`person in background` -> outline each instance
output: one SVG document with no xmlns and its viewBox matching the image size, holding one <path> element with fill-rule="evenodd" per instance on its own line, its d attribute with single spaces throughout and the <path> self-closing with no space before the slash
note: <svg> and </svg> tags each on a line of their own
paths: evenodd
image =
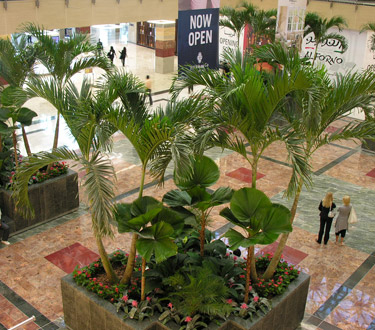
<svg viewBox="0 0 375 330">
<path fill-rule="evenodd" d="M 120 55 L 120 57 L 119 57 L 122 63 L 123 68 L 125 65 L 125 61 L 127 54 L 127 50 L 125 46 L 124 46 L 122 50 L 123 51 L 119 51 Z"/>
<path fill-rule="evenodd" d="M 149 97 L 149 102 L 152 107 L 152 105 L 153 103 L 151 95 L 152 86 L 152 82 L 149 75 L 147 75 L 146 78 L 145 84 L 147 93 Z"/>
<path fill-rule="evenodd" d="M 319 238 L 315 241 L 319 244 L 321 244 L 324 233 L 324 244 L 327 245 L 329 239 L 330 231 L 334 215 L 332 214 L 333 210 L 337 207 L 333 201 L 333 196 L 332 192 L 328 192 L 322 201 L 321 201 L 319 205 L 320 215 L 320 227 L 318 237 Z"/>
<path fill-rule="evenodd" d="M 348 221 L 350 213 L 352 209 L 352 207 L 350 204 L 350 197 L 348 196 L 344 196 L 343 199 L 343 203 L 344 205 L 339 207 L 338 209 L 338 213 L 335 224 L 336 244 L 340 243 L 339 242 L 339 237 L 341 234 L 341 239 L 340 244 L 343 245 L 344 238 L 348 229 Z"/>
<path fill-rule="evenodd" d="M 107 54 L 108 58 L 112 61 L 110 62 L 113 63 L 114 58 L 116 54 L 115 55 L 115 51 L 113 47 L 114 46 L 111 46 L 109 52 Z"/>
<path fill-rule="evenodd" d="M 97 45 L 97 51 L 98 55 L 101 55 L 103 51 L 103 45 L 100 39 L 99 38 Z"/>
<path fill-rule="evenodd" d="M 10 245 L 10 243 L 8 241 L 10 231 L 9 226 L 2 220 L 2 216 L 1 211 L 0 209 L 0 219 L 1 217 L 0 224 L 0 239 L 2 244 L 6 245 Z"/>
</svg>

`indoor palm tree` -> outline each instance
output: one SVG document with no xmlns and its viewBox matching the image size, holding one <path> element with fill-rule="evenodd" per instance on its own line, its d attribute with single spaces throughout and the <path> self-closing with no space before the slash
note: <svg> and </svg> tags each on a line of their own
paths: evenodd
<svg viewBox="0 0 375 330">
<path fill-rule="evenodd" d="M 115 110 L 113 105 L 108 97 L 106 89 L 100 90 L 93 94 L 90 86 L 85 79 L 79 92 L 71 82 L 66 87 L 65 98 L 61 102 L 64 110 L 61 114 L 64 118 L 71 133 L 79 145 L 79 154 L 64 147 L 54 149 L 51 153 L 43 152 L 31 156 L 17 169 L 13 196 L 19 210 L 30 216 L 33 212 L 28 196 L 28 182 L 30 177 L 40 168 L 54 162 L 69 159 L 80 165 L 85 174 L 82 179 L 87 198 L 87 203 L 92 219 L 92 226 L 103 265 L 109 280 L 113 283 L 118 281 L 110 263 L 101 238 L 107 236 L 113 236 L 111 225 L 113 214 L 114 182 L 115 174 L 111 161 L 102 154 L 102 150 L 108 147 L 111 141 L 111 137 L 115 130 L 105 119 L 108 113 Z"/>
<path fill-rule="evenodd" d="M 270 124 L 272 116 L 288 94 L 295 90 L 303 90 L 309 88 L 311 84 L 309 77 L 303 70 L 295 69 L 288 75 L 278 70 L 271 81 L 267 82 L 264 76 L 254 68 L 255 60 L 246 55 L 243 59 L 240 53 L 235 54 L 226 53 L 226 60 L 230 65 L 233 78 L 228 79 L 215 70 L 208 70 L 182 69 L 184 78 L 176 78 L 173 83 L 172 88 L 175 94 L 191 84 L 204 86 L 200 96 L 206 98 L 212 104 L 211 111 L 205 113 L 196 130 L 197 137 L 196 145 L 208 148 L 215 145 L 235 151 L 245 158 L 252 171 L 252 182 L 251 187 L 256 188 L 257 169 L 259 160 L 265 149 L 273 142 L 284 138 L 280 130 L 273 129 Z M 304 176 L 303 169 L 298 166 L 304 163 L 299 160 L 298 150 L 290 148 L 291 156 L 296 160 L 292 162 L 297 172 Z M 255 261 L 252 268 L 252 277 L 256 277 Z M 250 152 L 246 149 L 250 145 Z"/>
<path fill-rule="evenodd" d="M 26 151 L 29 156 L 31 155 L 31 151 L 25 129 L 25 124 L 30 124 L 33 116 L 36 116 L 36 113 L 26 108 L 22 108 L 23 116 L 19 111 L 23 105 L 27 100 L 27 96 L 23 89 L 26 81 L 33 73 L 33 69 L 36 59 L 35 50 L 31 47 L 27 46 L 26 37 L 22 35 L 15 35 L 10 39 L 0 39 L 0 77 L 3 77 L 7 81 L 8 85 L 6 89 L 4 89 L 4 95 L 2 98 L 2 104 L 8 108 L 14 123 L 18 121 L 21 125 L 21 130 Z M 13 136 L 14 144 L 16 144 L 16 134 L 14 129 L 13 131 Z M 26 115 L 32 118 L 27 118 L 27 121 L 23 121 L 24 115 Z M 14 161 L 18 161 L 16 156 Z M 16 120 L 18 116 L 20 120 Z M 14 151 L 16 152 L 16 147 Z"/>
<path fill-rule="evenodd" d="M 168 165 L 173 159 L 177 174 L 188 169 L 190 165 L 190 146 L 191 134 L 189 130 L 191 122 L 194 121 L 202 103 L 199 99 L 188 99 L 178 102 L 173 100 L 168 103 L 165 109 L 159 108 L 153 114 L 145 103 L 145 89 L 143 83 L 137 78 L 130 74 L 122 74 L 116 72 L 108 74 L 108 81 L 105 85 L 113 100 L 119 99 L 121 105 L 107 118 L 127 138 L 134 148 L 141 162 L 141 179 L 139 193 L 139 198 L 143 197 L 143 192 L 146 173 L 148 169 L 152 177 L 162 183 Z M 126 284 L 130 281 L 134 266 L 138 233 L 133 233 L 127 266 L 121 282 Z"/>
<path fill-rule="evenodd" d="M 93 56 L 96 46 L 90 44 L 87 34 L 75 34 L 67 40 L 60 40 L 56 42 L 52 38 L 43 28 L 31 23 L 27 23 L 22 27 L 22 31 L 31 34 L 38 41 L 33 45 L 36 50 L 38 60 L 47 70 L 50 76 L 48 77 L 35 77 L 28 82 L 28 92 L 30 97 L 41 97 L 47 100 L 55 107 L 58 112 L 56 122 L 55 134 L 53 142 L 53 150 L 58 146 L 58 140 L 60 116 L 63 110 L 63 105 L 60 101 L 65 91 L 65 88 L 72 77 L 77 73 L 87 68 L 98 67 L 108 71 L 111 66 L 107 58 L 103 56 Z M 56 97 L 56 93 L 61 93 L 60 97 Z"/>
<path fill-rule="evenodd" d="M 339 41 L 341 45 L 341 51 L 344 52 L 346 51 L 348 47 L 346 38 L 342 35 L 338 33 L 334 32 L 328 32 L 329 29 L 335 27 L 341 31 L 347 25 L 345 19 L 340 16 L 335 16 L 329 19 L 323 18 L 316 13 L 307 13 L 305 19 L 305 24 L 304 37 L 310 33 L 314 33 L 315 43 L 315 51 L 313 57 L 312 65 L 314 65 L 317 55 L 319 45 L 328 40 L 331 39 Z"/>
<path fill-rule="evenodd" d="M 289 124 L 291 129 L 299 136 L 299 145 L 305 157 L 306 165 L 310 163 L 314 152 L 323 146 L 336 141 L 341 140 L 372 138 L 375 127 L 373 122 L 369 121 L 349 123 L 337 132 L 327 134 L 326 129 L 334 122 L 348 115 L 356 108 L 361 108 L 366 111 L 371 108 L 375 100 L 375 74 L 369 71 L 343 74 L 337 74 L 332 81 L 324 68 L 319 70 L 310 67 L 310 73 L 313 83 L 312 88 L 291 93 L 280 111 Z M 293 171 L 288 190 L 288 195 L 294 198 L 291 210 L 291 224 L 295 217 L 301 191 L 304 184 L 308 186 L 311 182 L 308 176 L 302 176 L 295 171 Z M 258 51 L 256 55 L 269 60 L 273 57 L 273 61 L 284 64 L 285 56 L 277 45 L 269 45 Z M 264 275 L 267 280 L 273 275 L 289 234 L 282 234 L 278 247 L 270 264 Z M 294 59 L 291 65 L 285 65 L 284 69 L 288 72 L 293 72 L 292 68 L 303 65 L 303 62 L 298 63 L 298 53 L 294 48 L 287 51 L 293 53 L 289 57 Z"/>
</svg>

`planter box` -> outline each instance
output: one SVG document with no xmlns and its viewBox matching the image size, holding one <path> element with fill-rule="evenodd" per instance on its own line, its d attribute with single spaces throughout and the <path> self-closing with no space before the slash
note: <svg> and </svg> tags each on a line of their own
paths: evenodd
<svg viewBox="0 0 375 330">
<path fill-rule="evenodd" d="M 3 217 L 5 216 L 6 222 L 11 226 L 11 233 L 18 232 L 30 227 L 53 219 L 74 211 L 79 208 L 78 181 L 78 174 L 68 168 L 68 173 L 60 176 L 29 187 L 29 198 L 35 212 L 35 216 L 33 219 L 24 217 L 15 211 L 15 204 L 11 196 L 12 192 L 4 189 L 0 189 L 0 199 Z"/>
<path fill-rule="evenodd" d="M 69 329 L 76 330 L 118 330 L 147 329 L 151 330 L 178 329 L 181 327 L 171 321 L 167 325 L 163 325 L 157 320 L 159 313 L 150 319 L 141 322 L 133 320 L 123 320 L 124 312 L 117 313 L 115 306 L 75 283 L 71 274 L 61 278 L 61 284 L 64 315 L 64 320 Z M 207 329 L 233 330 L 241 330 L 245 329 L 260 330 L 292 330 L 298 327 L 304 316 L 310 278 L 307 274 L 301 273 L 299 277 L 292 282 L 285 293 L 272 299 L 272 309 L 266 315 L 259 317 L 254 317 L 252 322 L 236 317 L 231 318 L 220 326 L 211 323 Z"/>
</svg>

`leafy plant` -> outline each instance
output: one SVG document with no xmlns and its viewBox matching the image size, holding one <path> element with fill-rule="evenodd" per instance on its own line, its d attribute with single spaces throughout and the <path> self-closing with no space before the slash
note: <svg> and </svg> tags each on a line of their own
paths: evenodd
<svg viewBox="0 0 375 330">
<path fill-rule="evenodd" d="M 205 233 L 207 220 L 214 206 L 217 206 L 229 202 L 229 201 L 234 191 L 228 187 L 221 187 L 212 193 L 210 193 L 205 189 L 216 183 L 220 176 L 220 172 L 218 167 L 213 160 L 205 156 L 196 156 L 191 159 L 191 166 L 189 170 L 185 172 L 183 176 L 177 177 L 175 172 L 174 181 L 179 190 L 178 189 L 170 191 L 163 196 L 163 202 L 172 207 L 177 208 L 187 206 L 195 211 L 194 214 L 196 214 L 195 218 L 200 226 L 200 253 L 202 257 L 204 253 Z"/>
<path fill-rule="evenodd" d="M 281 233 L 287 232 L 291 232 L 292 228 L 290 222 L 290 212 L 286 207 L 279 204 L 272 203 L 268 197 L 262 192 L 254 188 L 242 188 L 234 193 L 230 203 L 230 208 L 226 208 L 219 213 L 235 225 L 240 227 L 245 230 L 245 235 L 234 229 L 230 229 L 224 236 L 228 238 L 232 250 L 241 246 L 248 249 L 248 253 L 246 267 L 246 277 L 244 303 L 247 304 L 249 296 L 250 274 L 251 251 L 250 247 L 256 244 L 270 244 L 276 240 Z"/>
</svg>

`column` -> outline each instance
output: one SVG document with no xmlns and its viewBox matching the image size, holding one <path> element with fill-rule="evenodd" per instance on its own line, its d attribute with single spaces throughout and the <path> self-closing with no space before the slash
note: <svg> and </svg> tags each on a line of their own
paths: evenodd
<svg viewBox="0 0 375 330">
<path fill-rule="evenodd" d="M 156 21 L 155 24 L 155 73 L 169 73 L 174 71 L 175 40 L 175 21 Z"/>
</svg>

